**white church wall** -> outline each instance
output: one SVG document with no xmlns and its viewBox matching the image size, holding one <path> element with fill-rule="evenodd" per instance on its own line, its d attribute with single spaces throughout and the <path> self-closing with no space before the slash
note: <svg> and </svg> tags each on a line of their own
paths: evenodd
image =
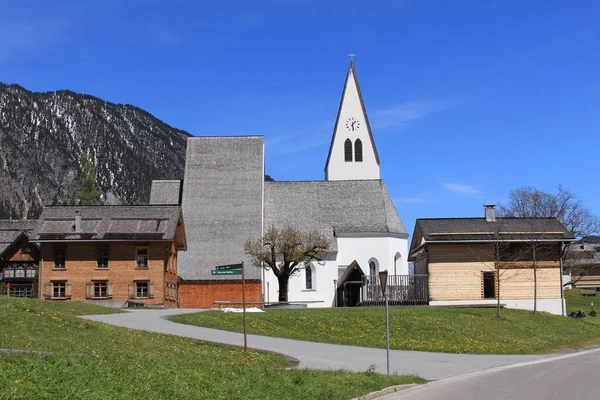
<svg viewBox="0 0 600 400">
<path fill-rule="evenodd" d="M 340 266 L 346 266 L 356 260 L 365 274 L 369 274 L 369 261 L 376 258 L 379 271 L 386 270 L 391 274 L 402 275 L 408 274 L 408 264 L 407 260 L 408 252 L 408 239 L 388 237 L 378 237 L 363 235 L 365 236 L 341 237 L 337 237 L 338 249 L 338 262 Z"/>
<path fill-rule="evenodd" d="M 326 261 L 322 266 L 316 262 L 312 264 L 313 270 L 313 285 L 311 290 L 306 288 L 305 270 L 301 269 L 298 273 L 290 278 L 288 289 L 288 301 L 293 302 L 307 302 L 307 306 L 319 308 L 328 307 L 332 307 L 335 294 L 334 282 L 338 277 L 338 270 L 337 261 L 333 259 Z M 265 292 L 265 301 L 274 302 L 278 302 L 279 288 L 278 281 L 272 271 L 266 271 L 265 276 L 264 288 Z"/>
<path fill-rule="evenodd" d="M 356 260 L 367 275 L 369 271 L 369 260 L 375 260 L 380 270 L 388 270 L 389 274 L 408 275 L 408 264 L 407 260 L 408 246 L 407 239 L 364 235 L 349 237 L 337 237 L 338 252 L 323 265 L 314 262 L 313 289 L 306 289 L 305 269 L 300 270 L 298 274 L 290 278 L 288 290 L 288 301 L 307 302 L 308 307 L 330 307 L 334 306 L 335 292 L 334 280 L 338 281 L 338 266 L 344 267 Z M 274 302 L 278 301 L 278 281 L 272 271 L 265 271 L 265 301 Z"/>
</svg>

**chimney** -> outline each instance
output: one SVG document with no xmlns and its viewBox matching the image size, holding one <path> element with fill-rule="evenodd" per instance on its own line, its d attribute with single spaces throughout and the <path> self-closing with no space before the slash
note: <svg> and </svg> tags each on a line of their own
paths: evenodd
<svg viewBox="0 0 600 400">
<path fill-rule="evenodd" d="M 491 222 L 492 222 L 496 221 L 495 206 L 497 205 L 493 204 L 484 204 L 485 213 L 485 217 L 486 221 Z"/>
<path fill-rule="evenodd" d="M 76 233 L 80 233 L 81 231 L 81 216 L 79 211 L 76 211 L 75 222 L 75 231 Z"/>
</svg>

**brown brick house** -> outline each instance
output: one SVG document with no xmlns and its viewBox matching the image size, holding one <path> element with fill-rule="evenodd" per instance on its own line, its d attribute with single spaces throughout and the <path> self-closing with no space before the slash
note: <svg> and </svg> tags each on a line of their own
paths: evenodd
<svg viewBox="0 0 600 400">
<path fill-rule="evenodd" d="M 150 205 L 136 206 L 45 206 L 30 240 L 40 245 L 39 285 L 41 298 L 56 300 L 76 300 L 100 302 L 104 305 L 123 306 L 128 300 L 148 304 L 163 304 L 167 306 L 177 306 L 178 301 L 177 278 L 177 252 L 187 250 L 183 218 L 180 206 Z"/>
<path fill-rule="evenodd" d="M 39 246 L 29 242 L 29 236 L 35 225 L 36 220 L 0 220 L 0 282 L 4 287 L 10 283 L 10 295 L 17 297 L 35 297 L 37 294 L 37 271 L 40 257 Z M 4 294 L 3 290 L 0 294 Z"/>
</svg>

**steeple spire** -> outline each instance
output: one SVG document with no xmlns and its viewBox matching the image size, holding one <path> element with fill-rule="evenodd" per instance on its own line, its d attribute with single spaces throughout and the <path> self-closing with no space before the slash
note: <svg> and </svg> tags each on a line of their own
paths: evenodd
<svg viewBox="0 0 600 400">
<path fill-rule="evenodd" d="M 378 154 L 375 145 L 359 85 L 353 61 L 355 53 L 348 54 L 351 59 L 341 99 L 325 169 L 325 180 L 351 180 L 380 179 L 380 166 Z"/>
</svg>

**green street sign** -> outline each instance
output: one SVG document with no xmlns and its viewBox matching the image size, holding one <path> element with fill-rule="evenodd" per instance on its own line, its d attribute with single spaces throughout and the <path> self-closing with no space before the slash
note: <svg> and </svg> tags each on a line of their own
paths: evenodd
<svg viewBox="0 0 600 400">
<path fill-rule="evenodd" d="M 220 270 L 213 270 L 211 271 L 211 275 L 240 275 L 242 274 L 242 270 L 240 269 L 224 269 Z"/>
<path fill-rule="evenodd" d="M 231 270 L 242 269 L 242 264 L 240 263 L 238 264 L 234 264 L 217 266 L 216 265 L 215 270 Z"/>
</svg>

